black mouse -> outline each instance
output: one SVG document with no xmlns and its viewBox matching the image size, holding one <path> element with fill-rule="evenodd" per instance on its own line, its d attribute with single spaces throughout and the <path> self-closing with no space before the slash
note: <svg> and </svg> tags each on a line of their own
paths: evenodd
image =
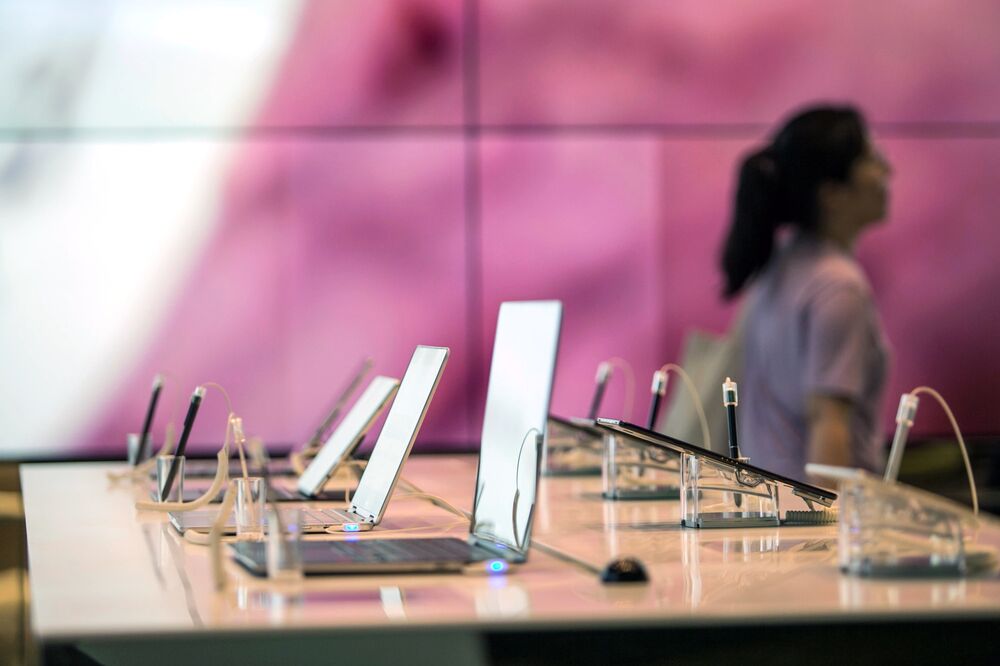
<svg viewBox="0 0 1000 666">
<path fill-rule="evenodd" d="M 608 563 L 601 574 L 601 580 L 605 583 L 624 583 L 647 582 L 649 577 L 645 568 L 641 561 L 633 557 L 620 557 Z"/>
</svg>

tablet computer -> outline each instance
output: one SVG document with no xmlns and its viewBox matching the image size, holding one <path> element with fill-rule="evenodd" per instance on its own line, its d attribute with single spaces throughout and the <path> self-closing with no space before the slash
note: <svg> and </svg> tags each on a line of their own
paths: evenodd
<svg viewBox="0 0 1000 666">
<path fill-rule="evenodd" d="M 836 493 L 810 484 L 777 474 L 756 466 L 678 439 L 632 424 L 618 420 L 599 418 L 596 423 L 597 427 L 641 441 L 652 446 L 680 453 L 696 455 L 723 465 L 774 481 L 791 488 L 795 494 L 828 505 L 837 499 Z"/>
</svg>

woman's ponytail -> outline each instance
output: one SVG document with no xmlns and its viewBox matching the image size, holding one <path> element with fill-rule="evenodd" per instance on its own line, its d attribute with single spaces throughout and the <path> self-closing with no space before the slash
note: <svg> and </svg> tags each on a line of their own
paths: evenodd
<svg viewBox="0 0 1000 666">
<path fill-rule="evenodd" d="M 780 220 L 780 184 L 773 150 L 768 147 L 751 154 L 745 158 L 740 168 L 733 210 L 733 220 L 725 242 L 721 261 L 725 279 L 724 296 L 729 299 L 736 295 L 748 280 L 766 265 L 773 251 L 775 232 Z"/>
</svg>

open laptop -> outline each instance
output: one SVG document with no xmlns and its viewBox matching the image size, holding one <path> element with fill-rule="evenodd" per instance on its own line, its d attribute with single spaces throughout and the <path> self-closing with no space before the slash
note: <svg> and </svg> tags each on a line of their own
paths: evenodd
<svg viewBox="0 0 1000 666">
<path fill-rule="evenodd" d="M 369 539 L 301 542 L 303 570 L 310 574 L 397 572 L 459 572 L 471 567 L 498 572 L 527 559 L 540 463 L 539 458 L 546 428 L 563 308 L 557 301 L 503 303 L 500 308 L 490 374 L 474 498 L 473 518 L 467 540 L 448 538 Z M 230 545 L 236 560 L 254 574 L 266 575 L 266 546 L 259 542 L 243 542 Z"/>
<path fill-rule="evenodd" d="M 284 502 L 315 500 L 342 501 L 353 489 L 324 491 L 324 487 L 343 462 L 350 458 L 363 441 L 368 431 L 384 410 L 395 394 L 399 384 L 398 379 L 377 375 L 368 386 L 298 479 L 295 488 L 274 485 L 271 489 L 273 499 Z M 203 481 L 184 487 L 184 501 L 194 501 L 206 491 L 210 485 Z M 239 477 L 243 472 L 238 467 L 231 477 Z M 216 503 L 222 501 L 223 493 L 211 500 Z"/>
<path fill-rule="evenodd" d="M 294 497 L 313 499 L 323 499 L 323 487 L 341 464 L 351 456 L 363 440 L 369 429 L 395 394 L 399 386 L 399 381 L 393 378 L 382 376 L 376 376 L 357 402 L 325 443 L 298 480 Z M 282 498 L 282 488 L 272 488 L 278 498 Z"/>
<path fill-rule="evenodd" d="M 394 489 L 403 465 L 411 450 L 439 381 L 449 355 L 449 349 L 441 347 L 418 346 L 399 385 L 395 398 L 352 499 L 350 508 L 346 510 L 330 509 L 302 509 L 303 530 L 309 532 L 321 532 L 337 526 L 348 532 L 368 531 L 379 523 Z M 181 532 L 189 529 L 206 532 L 211 529 L 216 513 L 211 511 L 170 512 L 170 522 Z M 235 529 L 234 522 L 228 522 L 227 527 L 230 532 Z M 317 472 L 313 478 L 318 480 L 321 473 Z"/>
</svg>

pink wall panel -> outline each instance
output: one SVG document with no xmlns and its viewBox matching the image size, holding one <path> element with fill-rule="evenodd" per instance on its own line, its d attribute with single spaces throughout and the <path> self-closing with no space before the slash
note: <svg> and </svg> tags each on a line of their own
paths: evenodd
<svg viewBox="0 0 1000 666">
<path fill-rule="evenodd" d="M 985 82 L 995 80 L 1000 48 L 995 26 L 1000 25 L 1000 4 L 989 0 L 929 0 L 765 1 L 639 0 L 612 2 L 602 0 L 485 0 L 480 12 L 483 120 L 490 123 L 771 123 L 805 101 L 816 99 L 850 99 L 864 107 L 875 121 L 995 121 L 1000 119 L 1000 87 Z"/>
<path fill-rule="evenodd" d="M 359 3 L 340 0 L 310 0 L 305 3 L 293 42 L 266 105 L 254 124 L 266 126 L 391 125 L 459 124 L 462 120 L 462 3 L 449 0 L 421 0 L 413 3 L 394 0 L 368 0 Z"/>
<path fill-rule="evenodd" d="M 465 444 L 470 440 L 467 392 L 471 358 L 466 332 L 468 292 L 465 280 L 464 151 L 461 140 L 386 139 L 300 142 L 290 146 L 284 176 L 293 228 L 292 276 L 286 292 L 288 347 L 292 383 L 285 402 L 294 423 L 313 424 L 332 399 L 328 377 L 339 376 L 365 354 L 376 360 L 375 372 L 401 377 L 416 344 L 449 346 L 452 354 L 420 436 L 420 442 Z"/>
<path fill-rule="evenodd" d="M 179 429 L 193 387 L 204 382 L 218 382 L 229 391 L 235 411 L 244 417 L 247 431 L 273 441 L 291 430 L 279 397 L 288 393 L 288 357 L 284 322 L 287 316 L 285 287 L 290 267 L 288 259 L 292 240 L 283 192 L 273 185 L 273 171 L 280 161 L 281 144 L 262 142 L 247 144 L 239 153 L 240 167 L 233 179 L 213 236 L 157 327 L 151 345 L 78 446 L 90 451 L 123 451 L 125 433 L 139 431 L 149 396 L 149 385 L 155 373 L 166 372 L 168 382 L 157 423 L 156 442 L 162 441 L 162 431 L 171 415 Z M 209 392 L 191 437 L 192 446 L 202 442 L 220 442 L 225 431 L 226 406 L 219 393 Z"/>
<path fill-rule="evenodd" d="M 482 255 L 484 327 L 487 351 L 491 348 L 498 304 L 503 300 L 556 298 L 564 302 L 562 340 L 553 400 L 553 412 L 569 415 L 585 415 L 591 399 L 595 369 L 600 360 L 620 355 L 635 367 L 639 389 L 637 415 L 645 408 L 649 376 L 665 359 L 663 302 L 667 295 L 658 255 L 661 248 L 660 203 L 660 164 L 655 142 L 642 140 L 586 139 L 497 139 L 486 139 L 482 146 L 483 186 Z M 623 383 L 616 379 L 609 387 L 602 414 L 623 417 Z"/>
<path fill-rule="evenodd" d="M 663 304 L 670 352 L 679 356 L 685 331 L 693 328 L 719 333 L 727 331 L 736 306 L 721 299 L 722 281 L 718 266 L 719 249 L 729 224 L 730 204 L 736 166 L 742 154 L 757 142 L 738 138 L 733 140 L 666 140 L 659 143 L 664 169 L 658 184 L 663 202 L 661 220 L 664 238 L 661 256 L 667 295 Z"/>
<path fill-rule="evenodd" d="M 464 328 L 466 309 L 461 142 L 450 140 L 325 141 L 252 142 L 241 148 L 215 235 L 144 357 L 83 445 L 106 451 L 140 426 L 151 378 L 157 371 L 169 372 L 169 386 L 158 422 L 158 439 L 172 406 L 176 422 L 181 422 L 190 390 L 198 383 L 215 380 L 227 388 L 248 432 L 275 443 L 298 442 L 310 434 L 353 368 L 368 354 L 376 359 L 376 372 L 401 377 L 416 344 L 449 345 L 453 354 L 440 391 L 420 438 L 437 443 L 468 442 L 465 390 L 469 363 Z M 224 432 L 224 400 L 210 392 L 191 438 L 193 451 L 211 451 Z"/>
<path fill-rule="evenodd" d="M 995 398 L 1000 390 L 1000 354 L 996 337 L 1000 331 L 1000 308 L 996 294 L 1000 279 L 1000 227 L 997 214 L 1000 204 L 997 176 L 1000 171 L 1000 139 L 884 140 L 881 144 L 894 167 L 890 221 L 867 236 L 859 248 L 860 256 L 872 280 L 879 307 L 895 350 L 886 414 L 895 409 L 899 394 L 924 383 L 938 389 L 951 404 L 963 432 L 995 434 L 999 427 Z M 922 399 L 917 425 L 918 431 L 944 433 L 951 431 L 943 413 L 930 399 Z"/>
</svg>

